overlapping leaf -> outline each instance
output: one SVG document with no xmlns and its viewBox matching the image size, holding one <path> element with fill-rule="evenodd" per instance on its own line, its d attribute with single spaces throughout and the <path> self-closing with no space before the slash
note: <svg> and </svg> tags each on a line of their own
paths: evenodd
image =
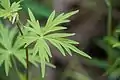
<svg viewBox="0 0 120 80">
<path fill-rule="evenodd" d="M 51 50 L 50 52 L 50 47 L 49 47 L 47 42 L 49 42 L 55 46 L 64 56 L 68 53 L 68 54 L 72 55 L 72 51 L 82 55 L 89 58 L 92 58 L 74 46 L 74 44 L 78 44 L 78 42 L 71 40 L 67 39 L 67 37 L 75 35 L 72 33 L 73 34 L 69 33 L 58 33 L 55 31 L 66 29 L 65 27 L 59 25 L 62 23 L 65 23 L 71 21 L 68 18 L 73 15 L 77 13 L 79 11 L 75 11 L 68 13 L 64 14 L 64 13 L 61 14 L 56 17 L 55 16 L 55 11 L 53 11 L 48 20 L 45 26 L 46 27 L 41 27 L 39 23 L 35 18 L 33 14 L 30 9 L 28 9 L 30 18 L 30 20 L 28 20 L 28 24 L 29 22 L 30 26 L 25 27 L 25 31 L 29 32 L 28 33 L 24 33 L 25 35 L 23 37 L 23 44 L 27 43 L 26 44 L 25 47 L 26 47 L 31 44 L 34 43 L 33 52 L 33 54 L 34 56 L 39 55 L 39 56 L 41 63 L 42 76 L 44 77 L 45 71 L 45 62 L 49 62 L 49 58 L 52 57 Z"/>
<path fill-rule="evenodd" d="M 12 58 L 15 58 L 16 59 L 23 64 L 23 65 L 26 69 L 26 52 L 24 48 L 22 48 L 23 44 L 21 43 L 21 39 L 17 37 L 19 37 L 18 35 L 16 38 L 17 33 L 17 29 L 16 28 L 12 28 L 10 31 L 9 29 L 4 27 L 1 25 L 0 26 L 0 66 L 3 65 L 4 65 L 6 74 L 7 76 L 9 72 L 10 67 L 11 68 L 12 68 L 12 64 L 13 60 Z M 38 66 L 37 62 L 38 63 L 41 63 L 41 61 L 40 61 L 38 56 L 32 56 L 31 52 L 30 52 L 31 50 L 29 49 L 29 62 L 36 66 Z M 49 65 L 50 67 L 51 65 L 45 62 L 44 63 Z"/>
<path fill-rule="evenodd" d="M 26 66 L 25 57 L 25 50 L 24 49 L 20 49 L 21 46 L 23 46 L 19 44 L 18 46 L 17 42 L 18 44 L 18 40 L 16 40 L 14 41 L 15 36 L 17 32 L 15 28 L 13 28 L 10 32 L 9 29 L 5 28 L 1 25 L 0 28 L 0 45 L 1 43 L 0 50 L 0 65 L 4 64 L 5 68 L 5 71 L 8 76 L 9 68 L 11 68 L 12 67 L 11 56 L 13 56 L 17 58 L 24 66 Z"/>
</svg>

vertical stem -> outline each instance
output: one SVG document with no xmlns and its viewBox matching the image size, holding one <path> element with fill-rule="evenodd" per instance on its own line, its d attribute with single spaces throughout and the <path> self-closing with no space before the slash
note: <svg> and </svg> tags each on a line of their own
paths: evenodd
<svg viewBox="0 0 120 80">
<path fill-rule="evenodd" d="M 26 46 L 26 57 L 27 69 L 26 79 L 29 80 L 29 63 L 28 65 L 29 61 L 28 52 L 28 48 Z"/>
<path fill-rule="evenodd" d="M 108 5 L 108 17 L 107 30 L 107 36 L 111 36 L 112 34 L 112 9 L 111 0 L 109 0 L 110 5 Z"/>
<path fill-rule="evenodd" d="M 108 37 L 112 36 L 112 5 L 111 0 L 106 1 L 108 2 L 107 7 L 108 5 L 108 16 L 107 29 L 107 35 Z M 112 54 L 111 51 L 111 47 L 108 46 L 108 53 L 107 51 L 108 55 L 108 62 L 111 63 Z"/>
<path fill-rule="evenodd" d="M 27 69 L 26 72 L 27 70 L 26 75 L 26 80 L 29 80 L 29 60 L 28 51 L 28 47 L 25 48 L 26 52 L 26 59 Z M 23 33 L 20 27 L 20 23 L 19 20 L 16 24 L 18 28 L 21 35 L 23 36 Z"/>
</svg>

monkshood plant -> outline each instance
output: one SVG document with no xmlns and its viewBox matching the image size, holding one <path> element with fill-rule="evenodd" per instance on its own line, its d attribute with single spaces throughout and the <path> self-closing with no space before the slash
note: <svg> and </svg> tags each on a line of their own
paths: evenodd
<svg viewBox="0 0 120 80">
<path fill-rule="evenodd" d="M 79 44 L 78 42 L 68 39 L 67 37 L 75 35 L 75 33 L 68 33 L 56 32 L 58 31 L 66 29 L 66 27 L 61 26 L 62 23 L 66 23 L 71 21 L 68 18 L 77 13 L 78 13 L 78 10 L 67 13 L 62 13 L 59 15 L 57 17 L 54 10 L 49 17 L 45 26 L 41 26 L 38 20 L 36 20 L 31 10 L 28 7 L 28 11 L 30 19 L 28 19 L 26 24 L 29 24 L 27 25 L 23 25 L 20 20 L 19 13 L 19 12 L 22 8 L 20 5 L 21 1 L 11 3 L 10 0 L 0 0 L 0 6 L 1 4 L 0 11 L 0 16 L 2 20 L 4 20 L 8 19 L 14 26 L 15 27 L 9 27 L 11 28 L 5 27 L 6 26 L 2 23 L 0 23 L 0 66 L 4 65 L 4 69 L 7 76 L 9 75 L 9 70 L 13 67 L 15 68 L 17 73 L 19 73 L 17 70 L 17 66 L 16 59 L 25 67 L 27 71 L 26 76 L 26 80 L 28 80 L 28 75 L 29 69 L 28 71 L 29 63 L 30 63 L 39 68 L 38 63 L 40 63 L 42 76 L 43 78 L 45 75 L 45 67 L 46 65 L 53 66 L 50 64 L 50 60 L 52 57 L 52 55 L 49 44 L 50 43 L 54 46 L 61 52 L 63 56 L 66 56 L 66 54 L 72 55 L 72 52 L 75 52 L 85 57 L 90 58 L 92 58 L 91 57 L 82 51 L 75 47 L 75 44 Z M 29 47 L 30 46 L 32 47 Z"/>
</svg>

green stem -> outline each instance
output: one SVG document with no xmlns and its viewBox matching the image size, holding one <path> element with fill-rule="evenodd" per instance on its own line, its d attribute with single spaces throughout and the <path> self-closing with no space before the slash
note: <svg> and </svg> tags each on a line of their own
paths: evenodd
<svg viewBox="0 0 120 80">
<path fill-rule="evenodd" d="M 107 3 L 108 9 L 108 16 L 107 29 L 107 36 L 112 36 L 112 7 L 111 0 L 108 0 L 108 5 Z M 111 63 L 110 60 L 111 62 L 112 56 L 111 47 L 108 46 L 108 55 L 109 53 L 108 58 L 108 62 Z"/>
<path fill-rule="evenodd" d="M 23 33 L 20 27 L 20 23 L 18 21 L 17 24 L 16 24 L 18 28 L 21 35 L 23 36 Z"/>
<path fill-rule="evenodd" d="M 26 76 L 26 80 L 29 80 L 29 60 L 28 51 L 28 47 L 25 48 L 26 52 L 26 61 L 27 67 Z M 19 20 L 16 24 L 18 28 L 21 35 L 23 36 L 23 33 L 20 27 L 21 23 Z"/>
<path fill-rule="evenodd" d="M 107 36 L 111 36 L 112 34 L 112 6 L 110 4 L 108 7 L 108 17 L 107 30 Z M 109 0 L 109 1 L 110 1 L 111 0 Z"/>
<path fill-rule="evenodd" d="M 29 63 L 28 65 L 29 61 L 28 52 L 28 48 L 26 46 L 26 57 L 27 69 L 26 79 L 29 80 Z"/>
</svg>

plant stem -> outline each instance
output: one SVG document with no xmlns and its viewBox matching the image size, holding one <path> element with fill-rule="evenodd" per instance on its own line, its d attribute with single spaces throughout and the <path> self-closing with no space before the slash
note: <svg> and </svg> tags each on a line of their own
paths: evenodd
<svg viewBox="0 0 120 80">
<path fill-rule="evenodd" d="M 110 4 L 109 6 L 108 4 L 108 17 L 107 30 L 107 36 L 111 36 L 112 34 L 112 9 L 111 0 L 109 0 Z"/>
<path fill-rule="evenodd" d="M 111 0 L 108 0 L 109 5 L 108 3 L 107 7 L 108 5 L 108 16 L 107 29 L 107 36 L 110 36 L 108 37 L 112 36 L 112 5 Z M 111 63 L 112 54 L 111 51 L 111 47 L 108 46 L 108 53 L 107 51 L 108 55 L 108 62 Z"/>
<path fill-rule="evenodd" d="M 29 80 L 29 63 L 28 65 L 29 61 L 28 52 L 28 48 L 26 46 L 26 57 L 27 69 L 26 79 Z"/>
<path fill-rule="evenodd" d="M 18 23 L 17 21 L 17 26 L 21 35 L 23 36 L 23 33 L 20 27 L 19 21 Z"/>
<path fill-rule="evenodd" d="M 27 66 L 26 75 L 26 80 L 29 80 L 29 60 L 28 51 L 28 47 L 25 48 L 26 54 L 26 62 Z M 21 35 L 23 36 L 23 33 L 20 27 L 21 22 L 19 20 L 16 24 L 18 28 Z"/>
</svg>

